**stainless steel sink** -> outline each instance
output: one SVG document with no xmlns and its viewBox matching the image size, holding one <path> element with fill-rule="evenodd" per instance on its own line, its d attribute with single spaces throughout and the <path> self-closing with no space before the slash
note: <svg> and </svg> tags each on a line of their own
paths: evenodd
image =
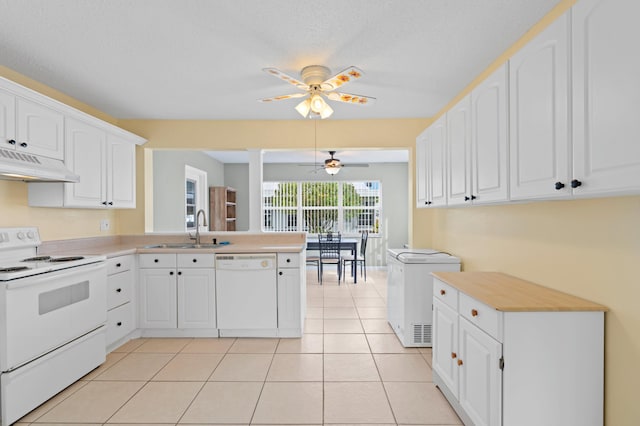
<svg viewBox="0 0 640 426">
<path fill-rule="evenodd" d="M 208 249 L 217 248 L 221 245 L 217 244 L 186 244 L 188 245 L 184 245 L 180 248 L 187 248 L 192 249 L 190 248 L 201 249 Z"/>
<path fill-rule="evenodd" d="M 219 247 L 219 244 L 203 244 L 181 243 L 161 243 L 155 244 L 145 245 L 144 248 L 149 249 L 210 249 Z"/>
</svg>

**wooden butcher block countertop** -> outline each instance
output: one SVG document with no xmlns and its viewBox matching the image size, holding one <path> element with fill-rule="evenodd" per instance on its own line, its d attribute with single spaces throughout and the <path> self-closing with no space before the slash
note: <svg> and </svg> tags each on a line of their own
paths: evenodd
<svg viewBox="0 0 640 426">
<path fill-rule="evenodd" d="M 524 280 L 500 272 L 434 272 L 432 275 L 463 293 L 499 311 L 523 312 L 528 311 L 608 311 L 605 306 Z"/>
</svg>

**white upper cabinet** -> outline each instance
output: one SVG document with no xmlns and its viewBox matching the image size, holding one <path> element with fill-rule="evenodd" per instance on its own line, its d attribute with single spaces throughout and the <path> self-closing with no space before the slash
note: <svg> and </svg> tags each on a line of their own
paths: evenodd
<svg viewBox="0 0 640 426">
<path fill-rule="evenodd" d="M 447 132 L 448 136 L 447 157 L 447 185 L 448 205 L 460 205 L 466 203 L 465 198 L 469 198 L 471 194 L 471 95 L 468 95 L 447 112 Z"/>
<path fill-rule="evenodd" d="M 571 193 L 569 118 L 569 13 L 558 19 L 511 58 L 509 65 L 510 103 L 510 194 L 512 200 L 569 197 Z"/>
<path fill-rule="evenodd" d="M 640 74 L 640 56 L 637 52 L 640 29 L 637 19 L 640 14 L 640 2 L 627 0 L 580 0 L 573 8 L 573 59 L 573 178 L 574 194 L 591 196 L 602 194 L 637 193 L 640 189 L 640 85 L 638 81 Z"/>
<path fill-rule="evenodd" d="M 11 94 L 0 91 L 0 148 L 14 149 L 14 145 L 10 141 L 15 142 L 15 97 Z"/>
<path fill-rule="evenodd" d="M 16 115 L 17 121 L 16 144 L 16 149 L 38 155 L 62 160 L 64 157 L 64 114 L 34 101 L 16 97 Z"/>
<path fill-rule="evenodd" d="M 417 207 L 431 207 L 444 206 L 447 204 L 446 169 L 446 114 L 435 122 L 420 135 L 418 137 L 416 141 L 416 187 Z"/>
<path fill-rule="evenodd" d="M 416 203 L 418 208 L 427 207 L 429 203 L 428 197 L 429 197 L 428 185 L 427 160 L 428 128 L 419 135 L 416 141 Z"/>
<path fill-rule="evenodd" d="M 136 208 L 136 162 L 135 149 L 136 145 L 122 138 L 111 134 L 107 134 L 106 148 L 107 162 L 107 195 L 106 199 L 110 206 L 118 208 Z"/>
<path fill-rule="evenodd" d="M 66 166 L 81 178 L 78 183 L 29 183 L 29 205 L 40 207 L 95 208 L 135 208 L 136 203 L 135 178 L 135 143 L 114 135 L 89 123 L 69 117 L 65 121 L 65 136 Z"/>
<path fill-rule="evenodd" d="M 494 72 L 471 92 L 471 137 L 472 191 L 468 199 L 475 204 L 508 201 L 508 128 L 507 63 Z"/>
<path fill-rule="evenodd" d="M 8 90 L 4 90 L 5 86 L 10 87 L 10 83 L 5 80 L 0 80 L 0 147 L 62 160 L 64 156 L 64 125 L 64 115 L 57 111 L 40 103 L 21 97 Z"/>
<path fill-rule="evenodd" d="M 442 115 L 430 128 L 427 154 L 430 196 L 430 206 L 434 207 L 447 205 L 446 172 L 446 145 L 447 141 L 446 130 L 446 115 Z"/>
<path fill-rule="evenodd" d="M 64 205 L 68 207 L 99 207 L 106 199 L 106 178 L 105 143 L 106 137 L 105 132 L 78 120 L 66 119 L 66 143 L 67 159 L 65 163 L 72 171 L 80 176 L 80 183 L 64 183 Z"/>
</svg>

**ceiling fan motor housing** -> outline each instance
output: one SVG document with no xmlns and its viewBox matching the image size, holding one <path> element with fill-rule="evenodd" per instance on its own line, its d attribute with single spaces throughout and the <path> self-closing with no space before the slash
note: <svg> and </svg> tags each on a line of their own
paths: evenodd
<svg viewBox="0 0 640 426">
<path fill-rule="evenodd" d="M 319 85 L 330 77 L 330 72 L 329 68 L 323 66 L 317 65 L 311 65 L 303 68 L 301 72 L 302 78 L 306 85 L 312 86 L 314 85 L 321 86 Z"/>
</svg>

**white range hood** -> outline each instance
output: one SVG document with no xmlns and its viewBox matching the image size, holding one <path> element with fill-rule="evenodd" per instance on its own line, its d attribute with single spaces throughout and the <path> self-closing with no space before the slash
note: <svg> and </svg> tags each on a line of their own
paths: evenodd
<svg viewBox="0 0 640 426">
<path fill-rule="evenodd" d="M 69 170 L 61 160 L 53 159 L 6 149 L 0 148 L 0 179 L 9 180 L 18 180 L 28 182 L 67 182 L 74 183 L 80 181 L 80 177 Z"/>
</svg>

